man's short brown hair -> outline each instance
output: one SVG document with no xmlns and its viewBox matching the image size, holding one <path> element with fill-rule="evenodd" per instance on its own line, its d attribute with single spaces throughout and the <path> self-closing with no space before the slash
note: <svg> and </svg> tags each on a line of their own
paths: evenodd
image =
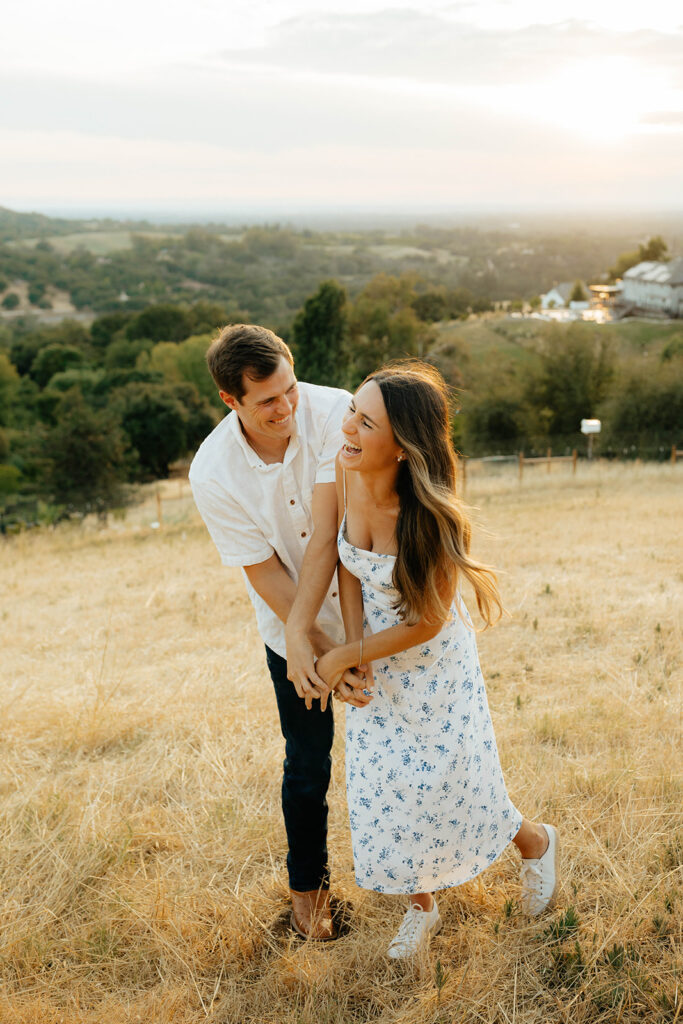
<svg viewBox="0 0 683 1024">
<path fill-rule="evenodd" d="M 283 357 L 293 366 L 293 356 L 285 342 L 267 328 L 256 325 L 235 324 L 226 326 L 214 340 L 206 353 L 206 359 L 209 370 L 219 390 L 226 392 L 241 402 L 246 391 L 245 379 L 260 381 L 276 372 Z"/>
</svg>

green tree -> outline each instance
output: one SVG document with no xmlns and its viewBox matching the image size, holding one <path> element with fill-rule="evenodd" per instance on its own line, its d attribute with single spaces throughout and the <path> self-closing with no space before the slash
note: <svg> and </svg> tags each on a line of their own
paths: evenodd
<svg viewBox="0 0 683 1024">
<path fill-rule="evenodd" d="M 599 403 L 605 398 L 615 370 L 615 346 L 613 337 L 606 328 L 594 329 L 586 325 L 576 323 L 568 325 L 549 325 L 542 337 L 538 368 L 530 375 L 525 395 L 531 423 L 546 423 L 548 435 L 577 435 L 581 419 L 594 417 Z"/>
<path fill-rule="evenodd" d="M 5 295 L 2 301 L 2 306 L 7 310 L 11 310 L 15 309 L 19 306 L 20 302 L 19 296 L 14 292 L 10 292 Z"/>
<path fill-rule="evenodd" d="M 618 258 L 614 266 L 609 269 L 609 276 L 611 281 L 622 278 L 627 270 L 641 262 L 648 261 L 658 262 L 667 261 L 670 257 L 668 253 L 668 246 L 660 234 L 650 238 L 646 244 L 640 244 L 637 250 L 622 253 Z"/>
<path fill-rule="evenodd" d="M 154 346 L 149 355 L 139 359 L 137 364 L 139 368 L 145 368 L 160 373 L 165 381 L 171 384 L 186 382 L 192 384 L 205 403 L 221 411 L 226 409 L 218 395 L 216 386 L 208 371 L 206 363 L 206 352 L 212 339 L 208 334 L 193 336 L 178 344 L 161 342 Z"/>
<path fill-rule="evenodd" d="M 350 316 L 350 344 L 351 380 L 354 385 L 383 363 L 401 358 L 424 357 L 434 338 L 433 328 L 418 318 L 414 309 L 416 276 L 407 274 L 397 277 L 379 273 L 367 284 L 351 307 Z"/>
<path fill-rule="evenodd" d="M 121 426 L 138 457 L 138 476 L 142 479 L 157 479 L 168 476 L 169 464 L 179 458 L 186 450 L 186 414 L 182 404 L 172 390 L 160 384 L 129 383 L 112 397 L 112 407 L 119 415 Z"/>
<path fill-rule="evenodd" d="M 46 389 L 55 392 L 64 393 L 74 388 L 78 388 L 87 399 L 96 394 L 98 388 L 105 374 L 105 370 L 76 366 L 55 374 L 50 380 Z"/>
<path fill-rule="evenodd" d="M 303 380 L 311 383 L 343 387 L 348 357 L 347 349 L 348 323 L 346 309 L 347 299 L 345 290 L 334 281 L 330 280 L 322 283 L 316 293 L 308 299 L 294 321 L 292 332 L 292 345 L 295 357 L 297 375 Z"/>
<path fill-rule="evenodd" d="M 187 310 L 178 306 L 167 304 L 150 305 L 130 321 L 126 328 L 127 336 L 131 339 L 145 338 L 154 342 L 163 341 L 180 341 L 192 334 L 192 320 Z"/>
<path fill-rule="evenodd" d="M 569 301 L 572 302 L 584 302 L 588 301 L 588 298 L 581 282 L 578 279 L 574 284 Z"/>
<path fill-rule="evenodd" d="M 107 347 L 104 354 L 104 366 L 109 369 L 131 368 L 136 366 L 141 353 L 150 351 L 152 344 L 149 340 L 143 338 L 131 339 L 124 336 L 114 338 Z"/>
<path fill-rule="evenodd" d="M 222 304 L 205 300 L 200 300 L 194 303 L 189 311 L 189 316 L 191 324 L 191 331 L 193 335 L 210 334 L 231 321 L 225 308 Z"/>
<path fill-rule="evenodd" d="M 447 301 L 443 289 L 438 290 L 430 290 L 420 294 L 415 297 L 412 302 L 412 307 L 420 320 L 427 322 L 436 322 L 442 320 L 446 317 L 447 309 Z"/>
<path fill-rule="evenodd" d="M 667 457 L 672 443 L 680 447 L 683 437 L 683 360 L 678 360 L 648 368 L 648 373 L 644 374 L 639 366 L 626 367 L 619 376 L 609 395 L 599 410 L 603 423 L 603 444 L 612 446 L 618 452 L 633 445 L 642 454 L 656 455 L 658 446 L 663 446 Z"/>
<path fill-rule="evenodd" d="M 216 412 L 210 408 L 191 383 L 182 381 L 171 388 L 172 392 L 182 405 L 184 412 L 184 423 L 185 433 L 184 452 L 194 452 L 215 426 L 219 418 Z M 221 401 L 222 410 L 226 408 Z"/>
<path fill-rule="evenodd" d="M 55 424 L 46 434 L 43 445 L 44 469 L 44 486 L 52 501 L 83 513 L 95 512 L 103 516 L 108 509 L 121 505 L 125 499 L 123 483 L 126 475 L 126 460 L 124 440 L 117 422 L 108 411 L 95 411 L 88 406 L 77 388 L 63 395 Z"/>
<path fill-rule="evenodd" d="M 639 254 L 642 261 L 667 262 L 670 258 L 668 251 L 668 246 L 661 235 L 657 235 L 650 238 L 646 245 L 640 245 L 639 250 Z"/>
<path fill-rule="evenodd" d="M 90 333 L 93 345 L 99 349 L 106 349 L 115 337 L 121 333 L 131 319 L 131 313 L 118 312 L 109 314 L 99 317 L 92 322 L 90 329 Z"/>
<path fill-rule="evenodd" d="M 45 387 L 51 378 L 57 373 L 62 372 L 71 367 L 82 366 L 85 361 L 83 354 L 80 350 L 72 346 L 57 344 L 51 344 L 41 349 L 35 357 L 31 366 L 30 375 L 40 387 Z"/>
<path fill-rule="evenodd" d="M 11 408 L 16 398 L 18 391 L 20 378 L 16 369 L 10 360 L 4 353 L 0 352 L 0 426 L 9 426 L 11 415 Z"/>
</svg>

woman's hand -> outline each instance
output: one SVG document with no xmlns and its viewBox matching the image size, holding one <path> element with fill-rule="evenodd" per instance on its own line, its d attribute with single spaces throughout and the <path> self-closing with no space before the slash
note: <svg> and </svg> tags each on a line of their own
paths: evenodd
<svg viewBox="0 0 683 1024">
<path fill-rule="evenodd" d="M 365 707 L 372 699 L 371 690 L 374 684 L 370 665 L 364 665 L 357 668 L 352 668 L 339 656 L 343 648 L 335 648 L 319 658 L 316 664 L 317 673 L 334 693 L 336 698 L 357 707 Z"/>
<path fill-rule="evenodd" d="M 317 674 L 324 682 L 330 690 L 335 689 L 342 679 L 348 667 L 339 656 L 340 648 L 333 648 L 318 659 L 316 663 L 316 670 Z"/>
</svg>

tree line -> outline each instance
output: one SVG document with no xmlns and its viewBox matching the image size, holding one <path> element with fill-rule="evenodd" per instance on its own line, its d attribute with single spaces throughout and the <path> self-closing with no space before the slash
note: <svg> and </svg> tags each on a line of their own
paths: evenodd
<svg viewBox="0 0 683 1024">
<path fill-rule="evenodd" d="M 138 312 L 152 303 L 194 304 L 198 298 L 220 303 L 229 315 L 285 327 L 322 279 L 335 279 L 355 297 L 379 271 L 396 276 L 414 272 L 435 287 L 467 289 L 479 302 L 528 301 L 561 280 L 592 280 L 601 277 L 629 236 L 625 230 L 552 228 L 510 226 L 506 229 L 485 226 L 435 227 L 424 225 L 398 231 L 315 231 L 272 225 L 229 229 L 222 225 L 156 227 L 145 223 L 67 221 L 34 214 L 19 214 L 0 208 L 0 306 L 9 312 L 21 309 L 25 293 L 33 310 L 50 312 L 58 292 L 66 294 L 76 310 L 101 314 L 126 309 Z M 96 242 L 107 251 L 96 252 Z"/>
<path fill-rule="evenodd" d="M 580 418 L 599 416 L 604 420 L 602 453 L 659 457 L 680 441 L 683 428 L 683 331 L 654 325 L 645 339 L 626 347 L 617 329 L 581 324 L 560 325 L 513 321 L 486 313 L 487 304 L 465 289 L 431 285 L 415 274 L 378 274 L 353 299 L 337 280 L 322 281 L 285 328 L 270 323 L 292 345 L 299 379 L 353 388 L 373 369 L 390 360 L 414 357 L 427 359 L 440 369 L 454 392 L 454 443 L 468 455 L 570 449 L 580 443 Z M 192 453 L 225 411 L 205 366 L 205 351 L 217 328 L 240 319 L 219 303 L 202 300 L 189 304 L 154 303 L 141 310 L 106 313 L 87 326 L 68 320 L 53 326 L 40 326 L 29 318 L 19 318 L 0 335 L 0 517 L 5 525 L 15 521 L 53 521 L 62 516 L 101 513 L 125 503 L 134 484 L 167 476 L 171 463 Z"/>
</svg>

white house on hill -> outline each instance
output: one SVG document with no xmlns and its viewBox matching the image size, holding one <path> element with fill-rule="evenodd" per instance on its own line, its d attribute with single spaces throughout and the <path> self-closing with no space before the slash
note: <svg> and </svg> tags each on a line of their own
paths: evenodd
<svg viewBox="0 0 683 1024">
<path fill-rule="evenodd" d="M 667 263 L 647 261 L 635 265 L 625 272 L 623 279 L 621 303 L 646 311 L 656 311 L 672 317 L 683 316 L 683 257 Z"/>
<path fill-rule="evenodd" d="M 556 285 L 547 293 L 541 296 L 541 305 L 543 309 L 558 309 L 569 308 L 579 310 L 585 309 L 589 307 L 589 303 L 588 299 L 590 294 L 588 286 L 581 282 L 582 287 L 586 298 L 586 302 L 570 302 L 570 297 L 574 289 L 576 282 L 562 282 Z"/>
</svg>

